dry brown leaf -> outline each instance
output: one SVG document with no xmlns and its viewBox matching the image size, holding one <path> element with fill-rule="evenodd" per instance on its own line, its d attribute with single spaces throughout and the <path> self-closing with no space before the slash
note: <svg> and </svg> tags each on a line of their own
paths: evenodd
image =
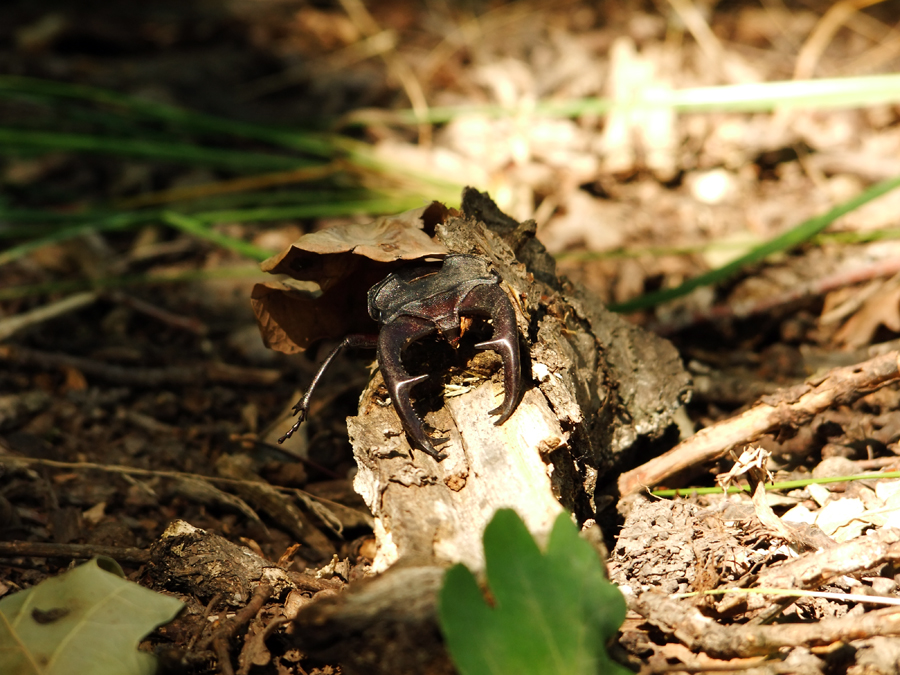
<svg viewBox="0 0 900 675">
<path fill-rule="evenodd" d="M 894 277 L 879 290 L 866 300 L 859 311 L 854 314 L 837 332 L 834 337 L 835 342 L 851 348 L 857 348 L 870 344 L 878 328 L 882 325 L 895 332 L 900 332 L 900 278 Z"/>
<path fill-rule="evenodd" d="M 297 290 L 277 281 L 255 284 L 251 296 L 251 304 L 254 310 L 263 340 L 268 348 L 285 353 L 295 353 L 303 351 L 319 339 L 338 337 L 354 332 L 371 332 L 372 325 L 364 323 L 355 330 L 351 318 L 365 313 L 365 305 L 357 306 L 348 302 L 352 294 L 339 292 L 336 299 L 332 293 L 318 295 Z M 340 300 L 342 295 L 346 304 L 342 307 L 334 304 L 333 300 Z M 331 304 L 327 309 L 322 308 L 323 302 Z"/>
<path fill-rule="evenodd" d="M 449 212 L 443 205 L 433 201 L 430 205 L 393 216 L 385 216 L 367 224 L 346 224 L 304 235 L 284 251 L 260 264 L 263 271 L 315 284 L 319 288 L 310 290 L 278 281 L 257 284 L 252 291 L 251 301 L 265 344 L 272 349 L 287 353 L 302 352 L 318 340 L 342 338 L 351 333 L 374 333 L 377 327 L 367 314 L 366 291 L 396 268 L 398 262 L 443 256 L 449 251 L 432 237 L 434 227 L 445 219 Z"/>
<path fill-rule="evenodd" d="M 447 249 L 430 236 L 436 224 L 443 221 L 448 212 L 447 208 L 437 202 L 396 215 L 381 217 L 371 223 L 341 225 L 303 235 L 283 252 L 264 261 L 260 266 L 263 271 L 275 274 L 285 274 L 296 279 L 317 282 L 324 291 L 341 278 L 347 255 L 360 256 L 383 263 L 446 255 Z"/>
</svg>

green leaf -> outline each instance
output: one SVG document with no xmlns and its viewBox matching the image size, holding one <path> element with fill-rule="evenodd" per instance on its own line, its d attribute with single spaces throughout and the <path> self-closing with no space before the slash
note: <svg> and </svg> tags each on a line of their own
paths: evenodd
<svg viewBox="0 0 900 675">
<path fill-rule="evenodd" d="M 152 655 L 136 650 L 139 641 L 157 626 L 170 620 L 183 608 L 180 601 L 154 592 L 124 579 L 124 573 L 114 560 L 101 557 L 0 601 L 0 674 L 9 675 L 152 675 L 157 666 Z"/>
<path fill-rule="evenodd" d="M 448 650 L 461 675 L 544 675 L 557 673 L 568 675 L 624 674 L 631 672 L 610 659 L 606 652 L 606 645 L 624 621 L 626 608 L 623 596 L 606 578 L 601 563 L 591 545 L 580 537 L 568 514 L 560 514 L 550 535 L 546 553 L 542 554 L 523 522 L 513 510 L 504 509 L 497 512 L 485 530 L 484 539 L 486 570 L 491 599 L 490 604 L 485 600 L 472 573 L 460 563 L 448 570 L 439 600 L 439 615 Z"/>
</svg>

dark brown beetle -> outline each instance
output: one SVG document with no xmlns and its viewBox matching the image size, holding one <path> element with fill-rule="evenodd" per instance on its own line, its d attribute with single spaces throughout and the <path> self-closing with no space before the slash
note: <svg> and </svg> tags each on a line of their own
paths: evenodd
<svg viewBox="0 0 900 675">
<path fill-rule="evenodd" d="M 474 315 L 492 319 L 493 339 L 474 345 L 479 349 L 489 349 L 499 352 L 504 366 L 504 402 L 489 414 L 500 414 L 495 424 L 503 424 L 513 413 L 522 393 L 521 368 L 515 314 L 507 296 L 499 285 L 499 277 L 486 260 L 472 255 L 450 254 L 440 263 L 419 265 L 391 274 L 368 290 L 368 310 L 371 317 L 382 326 L 378 335 L 353 334 L 346 337 L 326 358 L 314 376 L 309 388 L 293 410 L 299 417 L 296 423 L 278 442 L 290 437 L 306 418 L 312 393 L 324 372 L 338 353 L 345 347 L 377 348 L 377 360 L 391 399 L 404 429 L 415 445 L 438 461 L 447 457 L 433 446 L 448 439 L 432 439 L 425 432 L 422 423 L 411 404 L 410 389 L 426 379 L 429 375 L 411 376 L 402 365 L 402 357 L 409 344 L 437 331 L 452 347 L 457 347 L 462 334 L 461 315 Z"/>
</svg>

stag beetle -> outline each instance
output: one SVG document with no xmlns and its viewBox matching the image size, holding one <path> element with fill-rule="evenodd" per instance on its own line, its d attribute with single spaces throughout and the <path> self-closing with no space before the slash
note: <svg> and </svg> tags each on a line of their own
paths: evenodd
<svg viewBox="0 0 900 675">
<path fill-rule="evenodd" d="M 279 439 L 279 443 L 290 437 L 306 418 L 312 393 L 323 374 L 337 354 L 345 347 L 377 348 L 377 361 L 394 407 L 406 432 L 415 445 L 439 462 L 447 456 L 434 448 L 434 444 L 446 442 L 445 438 L 433 439 L 428 436 L 410 401 L 410 389 L 427 379 L 429 375 L 411 376 L 402 365 L 402 356 L 411 343 L 436 332 L 453 347 L 457 347 L 463 331 L 460 315 L 476 315 L 491 319 L 493 324 L 493 339 L 474 345 L 479 349 L 491 349 L 501 354 L 504 368 L 504 402 L 488 414 L 499 414 L 496 425 L 502 424 L 512 415 L 522 394 L 521 369 L 515 313 L 506 294 L 499 285 L 500 278 L 487 261 L 472 255 L 450 254 L 440 262 L 411 267 L 389 275 L 367 291 L 369 316 L 381 326 L 378 335 L 353 334 L 346 337 L 325 359 L 315 374 L 309 388 L 292 410 L 298 419 L 291 429 Z"/>
</svg>

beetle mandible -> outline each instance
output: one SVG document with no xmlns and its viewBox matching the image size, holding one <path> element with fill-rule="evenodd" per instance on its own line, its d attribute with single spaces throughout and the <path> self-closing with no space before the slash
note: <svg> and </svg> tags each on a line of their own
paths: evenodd
<svg viewBox="0 0 900 675">
<path fill-rule="evenodd" d="M 426 375 L 411 376 L 403 366 L 402 356 L 411 343 L 436 332 L 454 348 L 458 346 L 462 333 L 461 315 L 474 315 L 492 319 L 493 339 L 476 344 L 476 348 L 497 351 L 501 357 L 504 369 L 504 401 L 488 414 L 500 414 L 495 424 L 503 424 L 512 415 L 522 394 L 521 367 L 515 313 L 506 294 L 499 285 L 500 279 L 487 260 L 468 254 L 450 254 L 439 263 L 410 267 L 389 275 L 367 291 L 369 316 L 381 326 L 378 335 L 351 334 L 330 352 L 315 374 L 308 389 L 292 411 L 299 419 L 278 442 L 288 439 L 306 418 L 312 394 L 324 372 L 344 347 L 377 348 L 377 361 L 394 407 L 405 431 L 416 446 L 439 462 L 447 456 L 433 446 L 449 439 L 433 439 L 427 435 L 410 399 L 410 389 L 430 377 Z"/>
</svg>

